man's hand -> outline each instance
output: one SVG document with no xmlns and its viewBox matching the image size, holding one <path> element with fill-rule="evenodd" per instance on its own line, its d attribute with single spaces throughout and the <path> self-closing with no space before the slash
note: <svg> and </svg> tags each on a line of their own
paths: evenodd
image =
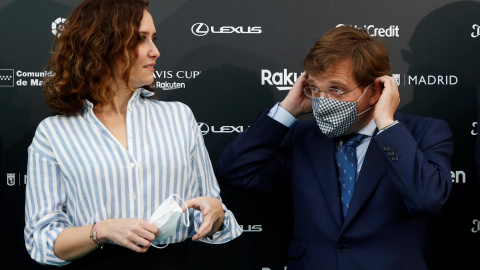
<svg viewBox="0 0 480 270">
<path fill-rule="evenodd" d="M 381 130 L 389 125 L 393 124 L 394 120 L 393 116 L 400 102 L 398 87 L 396 81 L 393 77 L 387 76 L 383 76 L 378 78 L 373 82 L 376 86 L 383 87 L 380 97 L 375 107 L 374 116 L 374 120 L 378 129 Z"/>
<path fill-rule="evenodd" d="M 312 103 L 311 99 L 304 94 L 303 89 L 305 86 L 307 78 L 307 72 L 303 72 L 297 79 L 295 83 L 285 98 L 279 105 L 286 110 L 295 117 L 299 116 L 299 115 L 312 112 Z"/>
<path fill-rule="evenodd" d="M 223 223 L 224 217 L 225 214 L 221 203 L 219 199 L 214 197 L 199 197 L 188 200 L 186 204 L 188 208 L 192 207 L 197 210 L 201 211 L 203 218 L 203 222 L 202 224 L 196 233 L 192 238 L 193 241 L 203 238 L 207 235 L 212 236 L 220 228 Z M 181 209 L 185 212 L 187 209 L 184 204 Z"/>
</svg>

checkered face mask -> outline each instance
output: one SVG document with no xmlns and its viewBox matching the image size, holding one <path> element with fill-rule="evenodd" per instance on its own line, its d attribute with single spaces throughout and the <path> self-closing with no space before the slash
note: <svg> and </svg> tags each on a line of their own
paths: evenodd
<svg viewBox="0 0 480 270">
<path fill-rule="evenodd" d="M 330 138 L 338 137 L 344 135 L 349 129 L 355 121 L 358 116 L 373 108 L 372 106 L 358 115 L 358 102 L 363 96 L 368 89 L 369 85 L 367 88 L 357 101 L 353 102 L 349 102 L 334 100 L 322 97 L 312 98 L 312 103 L 313 113 L 319 127 L 323 134 Z"/>
</svg>

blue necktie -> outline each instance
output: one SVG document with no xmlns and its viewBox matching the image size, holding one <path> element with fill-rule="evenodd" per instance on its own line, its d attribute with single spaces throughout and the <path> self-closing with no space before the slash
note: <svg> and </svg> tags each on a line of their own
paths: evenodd
<svg viewBox="0 0 480 270">
<path fill-rule="evenodd" d="M 339 178 L 340 183 L 342 206 L 343 210 L 343 214 L 345 217 L 352 197 L 355 185 L 356 180 L 357 166 L 357 162 L 356 147 L 358 146 L 365 136 L 361 134 L 352 134 L 352 136 L 348 136 L 345 140 L 338 152 L 336 156 L 338 168 Z"/>
</svg>

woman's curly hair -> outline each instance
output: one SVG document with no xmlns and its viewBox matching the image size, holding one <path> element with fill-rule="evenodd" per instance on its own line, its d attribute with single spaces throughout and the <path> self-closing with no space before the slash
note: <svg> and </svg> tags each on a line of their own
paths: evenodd
<svg viewBox="0 0 480 270">
<path fill-rule="evenodd" d="M 66 21 L 60 28 L 55 38 L 53 46 L 53 54 L 47 65 L 47 70 L 50 75 L 44 78 L 43 90 L 47 104 L 53 108 L 56 114 L 63 114 L 74 115 L 82 110 L 84 98 L 90 101 L 97 107 L 104 107 L 115 95 L 111 88 L 114 76 L 114 71 L 120 61 L 125 64 L 122 76 L 123 81 L 129 87 L 129 78 L 132 65 L 137 59 L 135 49 L 139 43 L 139 36 L 138 31 L 144 10 L 148 9 L 148 2 L 140 0 L 86 0 L 81 3 L 71 12 Z"/>
</svg>

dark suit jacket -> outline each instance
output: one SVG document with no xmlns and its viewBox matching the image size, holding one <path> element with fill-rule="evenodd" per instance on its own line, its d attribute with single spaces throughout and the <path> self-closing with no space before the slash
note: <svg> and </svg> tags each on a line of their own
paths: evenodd
<svg viewBox="0 0 480 270">
<path fill-rule="evenodd" d="M 409 116 L 399 113 L 394 118 L 400 122 L 379 134 L 374 135 L 369 145 L 355 188 L 347 216 L 343 218 L 341 206 L 339 182 L 335 162 L 335 150 L 334 141 L 323 135 L 314 120 L 297 122 L 293 127 L 288 128 L 269 117 L 264 111 L 251 126 L 225 149 L 216 167 L 216 173 L 219 181 L 230 186 L 256 190 L 274 190 L 282 185 L 289 185 L 293 199 L 294 230 L 288 253 L 288 270 L 300 269 L 353 270 L 395 269 L 416 270 L 427 269 L 423 254 L 426 225 L 426 216 L 437 213 L 446 201 L 451 189 L 450 166 L 453 147 L 451 130 L 443 120 Z"/>
</svg>

